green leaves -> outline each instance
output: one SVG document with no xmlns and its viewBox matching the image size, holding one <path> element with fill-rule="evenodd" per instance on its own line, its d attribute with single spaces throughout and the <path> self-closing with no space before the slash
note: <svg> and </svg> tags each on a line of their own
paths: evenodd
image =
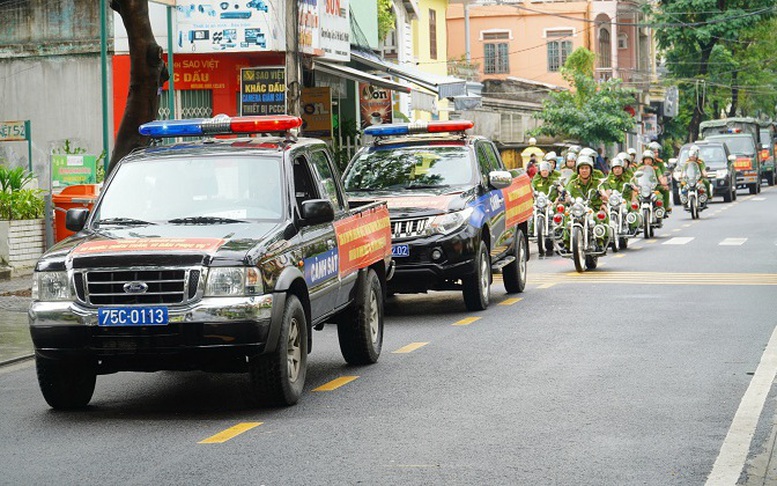
<svg viewBox="0 0 777 486">
<path fill-rule="evenodd" d="M 38 189 L 24 189 L 24 186 L 34 178 L 34 174 L 27 172 L 23 167 L 17 167 L 13 169 L 0 165 L 0 219 L 5 220 L 32 219 L 40 218 L 44 211 L 43 191 Z"/>
<path fill-rule="evenodd" d="M 594 77 L 594 53 L 584 48 L 578 48 L 569 57 L 562 70 L 563 77 L 571 84 L 572 90 L 551 93 L 543 103 L 543 110 L 536 116 L 544 122 L 534 133 L 554 137 L 560 136 L 590 145 L 623 141 L 626 132 L 634 128 L 634 119 L 623 109 L 634 102 L 634 91 L 622 86 L 621 80 L 613 79 L 598 84 Z"/>
</svg>

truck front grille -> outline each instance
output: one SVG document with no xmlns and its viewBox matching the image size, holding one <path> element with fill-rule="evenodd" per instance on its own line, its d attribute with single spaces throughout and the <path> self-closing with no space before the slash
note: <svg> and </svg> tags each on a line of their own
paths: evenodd
<svg viewBox="0 0 777 486">
<path fill-rule="evenodd" d="M 422 218 L 418 219 L 398 220 L 391 220 L 391 230 L 393 238 L 406 238 L 422 236 L 423 235 L 428 223 L 428 218 Z"/>
<path fill-rule="evenodd" d="M 76 274 L 75 283 L 78 297 L 91 305 L 141 305 L 164 304 L 182 304 L 195 297 L 201 271 L 193 269 L 145 268 L 138 269 L 89 270 Z M 146 289 L 142 291 L 132 291 L 132 286 Z"/>
</svg>

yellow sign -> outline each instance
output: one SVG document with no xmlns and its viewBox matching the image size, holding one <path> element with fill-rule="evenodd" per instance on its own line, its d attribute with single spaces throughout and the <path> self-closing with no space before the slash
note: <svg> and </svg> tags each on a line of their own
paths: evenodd
<svg viewBox="0 0 777 486">
<path fill-rule="evenodd" d="M 302 128 L 302 133 L 307 136 L 321 138 L 332 138 L 332 114 L 331 89 L 328 87 L 317 87 L 315 88 L 303 88 L 301 96 L 302 114 L 303 123 Z"/>
</svg>

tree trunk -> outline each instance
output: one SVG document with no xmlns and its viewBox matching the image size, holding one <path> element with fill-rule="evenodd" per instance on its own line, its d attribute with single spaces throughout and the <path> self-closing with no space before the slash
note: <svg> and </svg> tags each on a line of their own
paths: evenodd
<svg viewBox="0 0 777 486">
<path fill-rule="evenodd" d="M 118 132 L 108 168 L 108 175 L 113 170 L 118 161 L 133 150 L 149 144 L 149 138 L 139 135 L 138 130 L 139 125 L 156 119 L 159 103 L 159 93 L 163 85 L 169 78 L 168 70 L 162 58 L 163 50 L 155 41 L 149 19 L 148 0 L 111 0 L 111 8 L 119 13 L 128 34 L 130 57 L 130 80 L 126 108 Z"/>
<path fill-rule="evenodd" d="M 731 102 L 731 104 L 728 116 L 732 117 L 736 116 L 737 109 L 738 107 L 739 89 L 736 85 L 737 81 L 737 71 L 732 72 Z"/>
<path fill-rule="evenodd" d="M 704 110 L 703 103 L 700 96 L 698 96 L 694 107 L 693 114 L 689 126 L 689 142 L 692 142 L 698 139 L 699 133 L 699 127 L 704 115 Z M 699 75 L 703 77 L 708 73 L 708 62 L 717 39 L 713 38 L 710 42 L 703 46 L 702 46 L 699 70 Z"/>
</svg>

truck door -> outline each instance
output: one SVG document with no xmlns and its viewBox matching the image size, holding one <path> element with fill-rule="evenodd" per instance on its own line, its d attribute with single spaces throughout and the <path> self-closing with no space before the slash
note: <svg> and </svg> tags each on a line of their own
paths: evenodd
<svg viewBox="0 0 777 486">
<path fill-rule="evenodd" d="M 321 316 L 329 313 L 334 309 L 339 285 L 338 270 L 339 259 L 333 223 L 322 224 L 302 227 L 300 234 L 303 250 L 303 273 L 310 292 L 311 312 L 314 321 Z M 293 160 L 294 195 L 297 207 L 297 214 L 301 214 L 301 204 L 306 200 L 322 198 L 321 193 L 321 187 L 306 156 L 298 155 Z"/>
<path fill-rule="evenodd" d="M 476 142 L 475 146 L 478 163 L 480 169 L 483 189 L 481 198 L 486 213 L 490 231 L 490 252 L 493 259 L 507 249 L 504 243 L 505 221 L 505 201 L 501 190 L 491 187 L 489 180 L 489 172 L 497 170 L 503 170 L 493 145 L 484 140 Z"/>
</svg>

